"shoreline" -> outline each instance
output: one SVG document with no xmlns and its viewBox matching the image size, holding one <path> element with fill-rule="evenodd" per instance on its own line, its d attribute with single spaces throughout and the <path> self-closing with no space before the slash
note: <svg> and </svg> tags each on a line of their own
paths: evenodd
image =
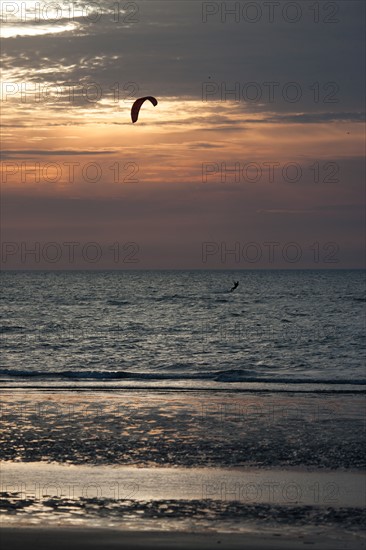
<svg viewBox="0 0 366 550">
<path fill-rule="evenodd" d="M 300 395 L 291 393 L 171 391 L 94 391 L 67 390 L 60 392 L 50 388 L 46 390 L 2 392 L 2 411 L 1 460 L 21 462 L 54 462 L 79 464 L 122 465 L 237 468 L 286 469 L 366 471 L 363 436 L 365 399 L 361 394 L 339 394 L 325 395 L 313 393 Z"/>
</svg>

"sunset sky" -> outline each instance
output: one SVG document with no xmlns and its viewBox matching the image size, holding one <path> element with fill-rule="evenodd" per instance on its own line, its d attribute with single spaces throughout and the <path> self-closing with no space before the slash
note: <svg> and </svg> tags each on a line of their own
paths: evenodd
<svg viewBox="0 0 366 550">
<path fill-rule="evenodd" d="M 3 64 L 1 94 L 2 126 L 2 219 L 3 265 L 5 269 L 91 269 L 330 268 L 363 268 L 364 186 L 364 1 L 313 2 L 225 2 L 236 13 L 225 13 L 225 3 L 193 0 L 152 0 L 118 3 L 102 0 L 97 3 L 87 2 L 35 2 L 2 2 L 2 48 Z M 135 125 L 131 123 L 130 110 L 135 99 L 151 94 L 160 101 L 156 108 L 146 102 Z M 75 258 L 70 259 L 70 243 L 74 243 Z M 274 243 L 274 257 L 269 257 L 270 243 Z M 87 254 L 80 252 L 89 243 Z M 300 250 L 298 261 L 291 261 Z M 118 262 L 115 243 L 119 243 Z"/>
</svg>

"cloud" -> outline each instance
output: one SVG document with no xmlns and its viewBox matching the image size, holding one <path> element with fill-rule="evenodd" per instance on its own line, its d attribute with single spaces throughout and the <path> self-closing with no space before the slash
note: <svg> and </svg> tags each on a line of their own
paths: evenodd
<svg viewBox="0 0 366 550">
<path fill-rule="evenodd" d="M 222 148 L 222 144 L 212 143 L 193 142 L 188 145 L 188 147 L 191 149 L 213 149 L 217 148 L 221 149 Z"/>
<path fill-rule="evenodd" d="M 365 122 L 365 112 L 317 112 L 319 113 L 280 114 L 282 115 L 265 116 L 259 119 L 244 119 L 243 122 L 260 124 L 265 123 L 302 123 L 317 124 L 327 122 Z"/>
<path fill-rule="evenodd" d="M 67 156 L 102 155 L 106 155 L 113 154 L 119 152 L 116 150 L 77 150 L 73 149 L 65 150 L 43 150 L 39 149 L 27 150 L 5 150 L 1 151 L 0 155 L 2 159 L 19 158 L 24 158 L 25 155 L 42 156 L 50 156 L 54 157 L 61 156 Z"/>
<path fill-rule="evenodd" d="M 277 82 L 278 97 L 272 106 L 274 111 L 292 112 L 295 104 L 283 100 L 283 86 L 296 81 L 301 86 L 302 96 L 296 106 L 302 112 L 314 112 L 326 103 L 331 90 L 326 87 L 328 83 L 335 82 L 339 89 L 337 103 L 328 105 L 334 110 L 359 111 L 363 103 L 363 17 L 365 8 L 362 2 L 353 1 L 339 2 L 338 23 L 324 24 L 325 12 L 321 10 L 321 21 L 315 25 L 308 1 L 299 1 L 303 16 L 297 23 L 290 24 L 283 19 L 280 9 L 274 22 L 270 24 L 265 8 L 260 20 L 253 25 L 242 21 L 237 23 L 229 16 L 224 25 L 219 17 L 211 18 L 206 24 L 202 20 L 202 3 L 153 0 L 135 2 L 139 9 L 135 23 L 127 23 L 125 14 L 120 14 L 119 22 L 113 22 L 110 17 L 104 16 L 94 23 L 78 20 L 79 29 L 74 32 L 3 39 L 4 72 L 18 80 L 51 83 L 96 82 L 106 90 L 118 81 L 122 87 L 129 82 L 137 83 L 142 94 L 146 92 L 163 98 L 172 96 L 202 99 L 202 85 L 209 79 L 230 89 L 238 82 L 242 90 L 247 83 L 254 82 L 260 85 L 265 96 L 265 82 Z M 101 7 L 110 9 L 110 2 L 100 2 Z M 262 108 L 268 111 L 269 102 Z M 250 105 L 254 109 L 262 109 L 255 105 Z"/>
</svg>

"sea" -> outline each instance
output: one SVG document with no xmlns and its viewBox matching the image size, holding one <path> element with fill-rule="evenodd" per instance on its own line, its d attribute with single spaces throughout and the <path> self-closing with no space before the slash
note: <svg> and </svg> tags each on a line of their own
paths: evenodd
<svg viewBox="0 0 366 550">
<path fill-rule="evenodd" d="M 1 330 L 2 356 L 0 366 L 0 384 L 16 386 L 111 386 L 115 387 L 148 386 L 190 388 L 281 388 L 300 392 L 304 384 L 335 391 L 365 386 L 365 273 L 357 270 L 307 271 L 249 271 L 162 271 L 96 272 L 6 272 L 2 273 Z M 239 287 L 232 293 L 233 281 L 239 281 Z"/>
</svg>

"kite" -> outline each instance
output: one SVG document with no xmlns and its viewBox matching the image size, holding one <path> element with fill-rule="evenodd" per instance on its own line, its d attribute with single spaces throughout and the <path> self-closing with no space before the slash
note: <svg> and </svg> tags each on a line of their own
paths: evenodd
<svg viewBox="0 0 366 550">
<path fill-rule="evenodd" d="M 140 110 L 143 104 L 146 100 L 148 100 L 155 106 L 153 107 L 157 106 L 158 102 L 156 98 L 151 96 L 147 96 L 136 100 L 133 105 L 131 111 L 131 115 L 132 121 L 133 123 L 137 122 Z"/>
</svg>

